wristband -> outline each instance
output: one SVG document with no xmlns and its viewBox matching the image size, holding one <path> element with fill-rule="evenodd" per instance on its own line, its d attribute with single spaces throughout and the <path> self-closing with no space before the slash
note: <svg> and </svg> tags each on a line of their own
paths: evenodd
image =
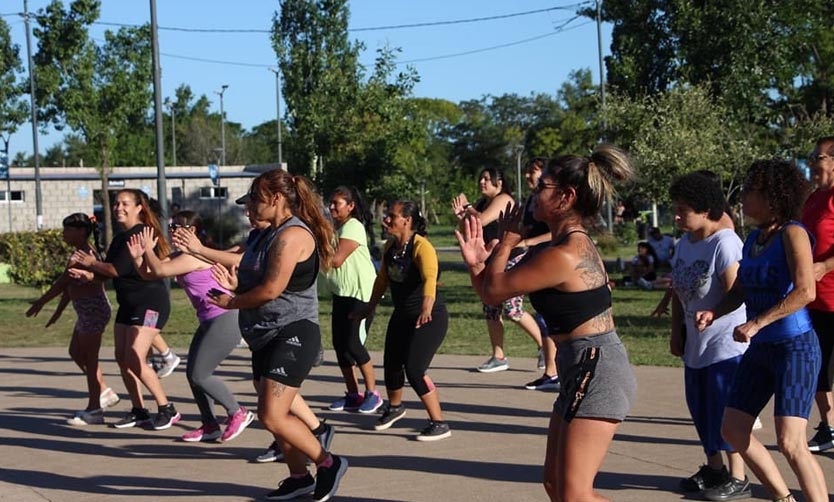
<svg viewBox="0 0 834 502">
<path fill-rule="evenodd" d="M 471 206 L 472 208 L 472 204 L 470 203 L 468 203 L 463 206 L 464 211 L 470 208 Z"/>
</svg>

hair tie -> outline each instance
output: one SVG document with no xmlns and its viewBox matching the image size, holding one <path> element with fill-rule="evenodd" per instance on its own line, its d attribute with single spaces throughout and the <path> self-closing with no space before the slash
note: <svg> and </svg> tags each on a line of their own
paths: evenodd
<svg viewBox="0 0 834 502">
<path fill-rule="evenodd" d="M 88 217 L 90 221 L 90 222 L 95 223 L 97 222 L 96 216 L 93 214 L 94 215 L 89 215 Z"/>
</svg>

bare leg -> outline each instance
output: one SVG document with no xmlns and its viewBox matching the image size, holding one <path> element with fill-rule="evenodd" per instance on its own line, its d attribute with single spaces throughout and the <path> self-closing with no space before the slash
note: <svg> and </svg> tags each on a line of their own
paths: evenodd
<svg viewBox="0 0 834 502">
<path fill-rule="evenodd" d="M 807 448 L 806 438 L 807 420 L 800 417 L 775 417 L 776 432 L 779 449 L 786 458 L 797 478 L 806 500 L 813 502 L 828 502 L 828 492 L 823 472 L 817 460 Z"/>
<path fill-rule="evenodd" d="M 730 475 L 734 478 L 740 480 L 744 480 L 746 474 L 746 470 L 743 458 L 741 456 L 738 452 L 726 452 L 727 462 Z"/>
<path fill-rule="evenodd" d="M 536 344 L 538 348 L 542 348 L 542 342 L 541 331 L 533 316 L 524 311 L 520 318 L 511 320 L 524 330 Z"/>
<path fill-rule="evenodd" d="M 504 329 L 503 320 L 500 319 L 496 320 L 488 320 L 486 321 L 491 345 L 492 345 L 492 354 L 495 359 L 504 359 L 505 355 L 503 350 L 504 338 Z"/>
<path fill-rule="evenodd" d="M 358 367 L 363 376 L 365 387 L 367 391 L 372 392 L 376 390 L 375 373 L 372 361 L 369 360 L 368 362 Z"/>
<path fill-rule="evenodd" d="M 129 345 L 126 352 L 126 362 L 128 370 L 137 377 L 153 396 L 159 407 L 164 406 L 168 404 L 168 399 L 162 387 L 156 372 L 145 364 L 144 356 L 148 351 L 151 346 L 153 340 L 160 331 L 152 328 L 136 326 L 128 326 L 126 332 Z"/>
<path fill-rule="evenodd" d="M 390 406 L 400 406 L 402 403 L 403 389 L 399 389 L 397 390 L 388 390 L 387 392 Z"/>
<path fill-rule="evenodd" d="M 834 425 L 834 398 L 832 398 L 832 391 L 826 392 L 815 392 L 815 401 L 820 415 L 821 421 L 830 426 Z"/>
<path fill-rule="evenodd" d="M 542 350 L 545 363 L 545 374 L 549 376 L 555 376 L 558 374 L 556 364 L 557 348 L 555 342 L 550 336 L 544 335 L 542 338 Z"/>
<path fill-rule="evenodd" d="M 119 366 L 121 375 L 132 404 L 133 408 L 144 408 L 143 398 L 138 379 L 128 366 L 128 353 L 131 349 L 131 341 L 128 333 L 130 326 L 117 323 L 114 328 L 115 336 L 115 358 Z"/>
<path fill-rule="evenodd" d="M 88 391 L 88 404 L 86 410 L 89 411 L 101 408 L 101 391 L 106 388 L 103 378 L 99 363 L 99 352 L 101 343 L 102 333 L 92 334 L 81 333 L 74 331 L 70 347 L 70 353 L 73 359 L 79 367 L 84 373 L 86 378 Z"/>
<path fill-rule="evenodd" d="M 346 387 L 348 393 L 353 394 L 358 394 L 358 381 L 353 366 L 349 367 L 340 367 Z"/>
<path fill-rule="evenodd" d="M 785 496 L 789 492 L 788 488 L 771 455 L 764 446 L 752 433 L 752 426 L 755 418 L 738 410 L 729 407 L 725 409 L 722 427 L 722 435 L 725 439 L 742 457 L 751 470 L 768 491 L 773 499 Z"/>
<path fill-rule="evenodd" d="M 419 397 L 421 400 L 428 413 L 430 420 L 435 421 L 443 421 L 443 418 L 437 390 L 435 389 L 430 392 Z"/>
</svg>

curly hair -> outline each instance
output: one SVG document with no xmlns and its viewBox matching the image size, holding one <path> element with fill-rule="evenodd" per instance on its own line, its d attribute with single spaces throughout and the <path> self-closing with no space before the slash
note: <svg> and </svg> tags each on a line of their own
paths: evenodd
<svg viewBox="0 0 834 502">
<path fill-rule="evenodd" d="M 748 169 L 744 184 L 744 191 L 754 190 L 760 192 L 768 203 L 771 211 L 778 222 L 783 222 L 799 218 L 801 210 L 810 191 L 810 185 L 803 173 L 795 163 L 780 159 L 764 159 L 755 161 Z"/>
<path fill-rule="evenodd" d="M 715 221 L 720 220 L 727 204 L 720 186 L 715 180 L 699 172 L 693 172 L 680 176 L 675 179 L 670 187 L 670 198 L 674 201 L 683 203 L 689 206 L 697 213 L 707 213 L 708 220 Z"/>
</svg>

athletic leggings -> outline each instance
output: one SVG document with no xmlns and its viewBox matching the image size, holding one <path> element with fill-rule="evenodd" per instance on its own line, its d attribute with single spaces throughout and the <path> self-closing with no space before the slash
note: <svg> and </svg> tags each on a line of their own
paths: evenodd
<svg viewBox="0 0 834 502">
<path fill-rule="evenodd" d="M 389 321 L 385 340 L 384 359 L 384 375 L 386 388 L 390 391 L 402 389 L 406 379 L 420 397 L 434 390 L 434 385 L 427 376 L 426 372 L 436 352 L 444 340 L 448 326 L 448 314 L 444 305 L 436 306 L 432 312 L 432 321 L 419 328 L 415 328 L 416 317 L 412 315 L 404 315 L 395 309 Z"/>
<path fill-rule="evenodd" d="M 235 349 L 241 337 L 238 322 L 238 310 L 231 310 L 215 318 L 201 322 L 193 337 L 189 350 L 186 375 L 201 415 L 201 419 L 204 424 L 216 423 L 214 408 L 215 401 L 220 403 L 230 415 L 239 409 L 239 404 L 224 382 L 213 374 L 215 370 L 226 357 Z"/>
<path fill-rule="evenodd" d="M 369 362 L 371 358 L 362 341 L 361 334 L 363 330 L 367 333 L 370 327 L 372 315 L 363 321 L 348 319 L 351 313 L 367 305 L 367 303 L 355 298 L 338 296 L 334 295 L 333 299 L 331 328 L 332 332 L 332 343 L 335 350 L 339 367 L 348 368 L 355 365 L 361 366 Z"/>
</svg>

